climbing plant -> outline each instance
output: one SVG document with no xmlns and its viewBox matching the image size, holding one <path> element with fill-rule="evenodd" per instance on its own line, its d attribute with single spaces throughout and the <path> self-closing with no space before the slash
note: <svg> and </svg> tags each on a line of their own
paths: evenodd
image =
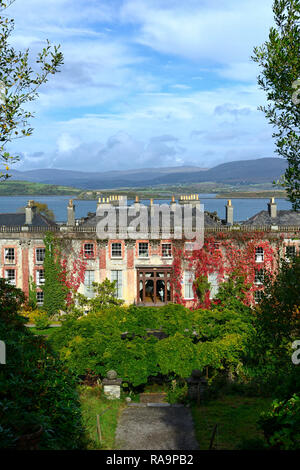
<svg viewBox="0 0 300 470">
<path fill-rule="evenodd" d="M 208 281 L 207 277 L 203 274 L 200 274 L 196 279 L 193 286 L 200 302 L 202 303 L 205 302 L 206 297 L 210 290 L 211 285 Z"/>
<path fill-rule="evenodd" d="M 28 284 L 28 293 L 27 306 L 31 309 L 33 310 L 37 308 L 36 289 L 36 285 L 33 280 L 32 276 L 30 276 Z"/>
<path fill-rule="evenodd" d="M 83 282 L 87 264 L 87 257 L 83 252 L 82 247 L 78 252 L 73 248 L 71 242 L 58 239 L 51 231 L 45 235 L 44 242 L 46 251 L 45 252 L 44 268 L 45 270 L 45 283 L 43 288 L 44 294 L 44 307 L 50 315 L 58 312 L 60 309 L 69 308 L 74 305 L 76 294 L 80 286 Z"/>
<path fill-rule="evenodd" d="M 277 260 L 277 255 L 281 238 L 274 240 L 272 245 L 265 232 L 258 232 L 250 233 L 244 232 L 230 235 L 221 232 L 214 236 L 208 235 L 205 239 L 203 247 L 199 250 L 188 251 L 179 247 L 174 248 L 172 285 L 174 294 L 174 301 L 179 304 L 186 305 L 193 309 L 200 308 L 210 308 L 211 303 L 208 279 L 210 274 L 215 274 L 219 284 L 221 285 L 225 278 L 239 278 L 239 282 L 244 284 L 243 302 L 250 306 L 253 302 L 254 292 L 262 288 L 254 283 L 256 271 L 264 270 L 264 272 L 273 274 L 276 272 Z M 195 279 L 193 284 L 194 298 L 192 302 L 184 299 L 182 293 L 183 270 L 193 271 Z M 262 247 L 264 254 L 264 260 L 258 263 L 255 258 L 256 247 Z"/>
<path fill-rule="evenodd" d="M 80 286 L 84 281 L 84 279 L 87 263 L 87 256 L 83 252 L 83 248 L 78 252 L 71 248 L 69 251 L 68 256 L 63 256 L 61 253 L 60 260 L 62 269 L 61 274 L 61 280 L 63 284 L 67 290 L 66 299 L 66 304 L 68 308 L 74 305 L 76 294 Z"/>
<path fill-rule="evenodd" d="M 66 286 L 63 282 L 63 269 L 61 263 L 61 250 L 59 242 L 52 232 L 47 232 L 44 238 L 45 251 L 44 266 L 45 282 L 43 287 L 44 297 L 44 308 L 50 316 L 59 313 L 59 311 L 65 308 L 68 291 Z"/>
</svg>

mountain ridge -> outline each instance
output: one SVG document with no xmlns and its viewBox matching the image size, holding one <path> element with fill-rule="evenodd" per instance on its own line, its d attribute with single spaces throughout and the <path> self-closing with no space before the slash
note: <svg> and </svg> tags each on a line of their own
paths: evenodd
<svg viewBox="0 0 300 470">
<path fill-rule="evenodd" d="M 153 168 L 122 170 L 115 170 L 104 172 L 87 172 L 72 170 L 48 169 L 40 169 L 23 171 L 15 170 L 11 170 L 12 178 L 16 180 L 75 187 L 81 189 L 114 189 L 128 187 L 135 187 L 152 186 L 164 184 L 180 184 L 210 182 L 225 183 L 237 185 L 263 183 L 270 183 L 274 180 L 278 180 L 285 171 L 287 167 L 287 162 L 283 159 L 271 157 L 252 160 L 242 160 L 229 162 L 220 164 L 212 168 L 203 168 L 194 166 L 172 167 Z"/>
</svg>

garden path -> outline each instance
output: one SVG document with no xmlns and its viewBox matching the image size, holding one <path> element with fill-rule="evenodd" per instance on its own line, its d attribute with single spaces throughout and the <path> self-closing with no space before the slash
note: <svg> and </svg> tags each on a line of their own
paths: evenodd
<svg viewBox="0 0 300 470">
<path fill-rule="evenodd" d="M 193 421 L 190 410 L 184 406 L 163 404 L 140 404 L 132 404 L 124 410 L 119 420 L 116 433 L 116 448 L 122 450 L 198 450 L 198 445 L 195 437 Z"/>
</svg>

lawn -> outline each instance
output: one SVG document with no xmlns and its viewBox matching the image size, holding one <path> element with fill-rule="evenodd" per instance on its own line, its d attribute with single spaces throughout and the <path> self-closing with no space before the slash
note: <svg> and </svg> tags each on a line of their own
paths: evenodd
<svg viewBox="0 0 300 470">
<path fill-rule="evenodd" d="M 213 449 L 221 450 L 235 450 L 239 448 L 241 444 L 246 441 L 249 449 L 254 447 L 254 442 L 263 438 L 262 432 L 258 429 L 256 424 L 261 412 L 268 410 L 272 400 L 268 398 L 251 397 L 233 395 L 226 396 L 207 402 L 202 405 L 192 407 L 192 412 L 195 425 L 196 436 L 201 450 L 205 450 L 209 449 L 210 441 L 215 424 L 218 424 L 217 432 L 215 437 Z"/>
<path fill-rule="evenodd" d="M 44 329 L 38 329 L 35 327 L 28 327 L 33 334 L 36 335 L 41 335 L 49 337 L 55 334 L 59 327 L 51 327 Z"/>
<path fill-rule="evenodd" d="M 114 449 L 116 426 L 117 428 L 117 421 L 120 413 L 126 405 L 122 400 L 109 400 L 103 397 L 101 387 L 96 387 L 80 386 L 79 388 L 81 405 L 84 427 L 86 431 L 87 447 L 90 450 L 95 449 L 110 450 Z M 100 418 L 100 423 L 102 438 L 102 443 L 101 445 L 97 434 L 96 419 L 97 414 L 100 415 L 106 410 L 107 410 Z"/>
</svg>

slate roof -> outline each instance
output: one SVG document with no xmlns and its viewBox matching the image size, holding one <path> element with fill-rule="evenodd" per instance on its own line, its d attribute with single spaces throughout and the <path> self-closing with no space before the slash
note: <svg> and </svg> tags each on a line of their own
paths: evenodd
<svg viewBox="0 0 300 470">
<path fill-rule="evenodd" d="M 204 216 L 204 225 L 207 227 L 217 227 L 221 226 L 221 221 L 215 214 L 211 214 L 205 211 Z M 99 222 L 104 216 L 102 217 L 97 216 L 96 213 L 89 213 L 87 217 L 83 218 L 80 225 L 84 227 L 96 226 Z M 133 216 L 128 216 L 128 224 L 137 217 L 139 213 L 137 211 L 137 214 Z M 174 216 L 171 211 L 170 219 L 171 229 L 174 225 Z M 151 226 L 150 219 L 151 221 L 150 210 L 148 210 L 148 214 L 149 226 Z M 193 209 L 193 219 L 195 219 L 195 214 L 196 209 Z M 116 212 L 118 213 L 118 208 L 116 208 Z M 117 220 L 118 216 L 117 214 Z M 132 206 L 127 206 L 130 207 Z"/>
<path fill-rule="evenodd" d="M 269 225 L 278 226 L 300 226 L 300 211 L 285 210 L 281 210 L 277 211 L 277 218 L 271 218 L 267 210 L 263 210 L 242 223 L 244 225 L 261 226 L 271 226 Z"/>
<path fill-rule="evenodd" d="M 14 227 L 23 226 L 25 225 L 25 213 L 0 213 L 0 226 Z M 32 226 L 52 226 L 57 225 L 52 221 L 51 221 L 44 216 L 40 214 L 35 214 L 33 217 L 32 224 L 29 225 Z"/>
</svg>

